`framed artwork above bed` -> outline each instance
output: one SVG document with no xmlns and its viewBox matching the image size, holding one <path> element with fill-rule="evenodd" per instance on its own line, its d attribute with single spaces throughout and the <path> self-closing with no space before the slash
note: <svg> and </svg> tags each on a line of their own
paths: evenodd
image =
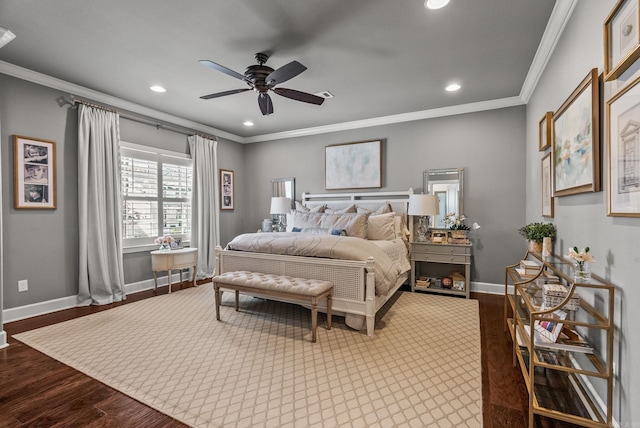
<svg viewBox="0 0 640 428">
<path fill-rule="evenodd" d="M 325 146 L 325 190 L 351 189 L 378 188 L 382 187 L 381 174 L 381 152 L 382 140 L 358 142 Z"/>
</svg>

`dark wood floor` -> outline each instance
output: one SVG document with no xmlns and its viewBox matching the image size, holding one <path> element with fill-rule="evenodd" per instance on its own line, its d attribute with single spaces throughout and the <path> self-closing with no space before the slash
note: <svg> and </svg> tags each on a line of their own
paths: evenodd
<svg viewBox="0 0 640 428">
<path fill-rule="evenodd" d="M 152 290 L 129 295 L 126 302 L 104 306 L 75 308 L 11 323 L 4 325 L 10 346 L 0 350 L 0 427 L 182 427 L 186 426 L 171 418 L 132 399 L 79 372 L 56 361 L 13 339 L 12 335 L 29 330 L 75 318 L 154 296 Z M 477 294 L 472 296 L 480 302 L 482 349 L 483 417 L 485 427 L 526 427 L 528 396 L 520 371 L 512 366 L 512 351 L 509 333 L 504 331 L 503 308 L 503 296 Z M 544 427 L 558 427 L 569 426 L 545 420 L 538 420 L 538 425 Z M 174 284 L 174 292 L 180 288 Z"/>
</svg>

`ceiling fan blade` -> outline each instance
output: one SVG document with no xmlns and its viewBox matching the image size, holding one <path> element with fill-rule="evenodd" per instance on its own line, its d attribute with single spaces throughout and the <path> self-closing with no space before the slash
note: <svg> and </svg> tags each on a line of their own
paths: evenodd
<svg viewBox="0 0 640 428">
<path fill-rule="evenodd" d="M 258 103 L 261 111 L 263 115 L 268 115 L 273 113 L 274 112 L 273 105 L 272 101 L 270 97 L 267 93 L 260 93 L 258 99 Z"/>
<path fill-rule="evenodd" d="M 245 76 L 228 68 L 213 62 L 209 60 L 200 60 L 199 62 L 203 65 L 226 74 L 232 77 L 236 78 L 240 80 L 246 81 Z"/>
<path fill-rule="evenodd" d="M 316 95 L 291 89 L 283 88 L 273 88 L 272 90 L 279 95 L 295 100 L 313 104 L 317 105 L 321 105 L 326 99 Z"/>
<path fill-rule="evenodd" d="M 206 100 L 225 96 L 244 92 L 252 90 L 251 88 L 242 88 L 244 89 L 240 89 L 230 90 L 226 91 L 202 96 L 200 98 Z"/>
<path fill-rule="evenodd" d="M 307 69 L 304 65 L 296 61 L 293 61 L 277 69 L 272 72 L 265 78 L 265 82 L 270 86 L 274 86 L 280 83 L 282 83 L 298 75 Z"/>
</svg>

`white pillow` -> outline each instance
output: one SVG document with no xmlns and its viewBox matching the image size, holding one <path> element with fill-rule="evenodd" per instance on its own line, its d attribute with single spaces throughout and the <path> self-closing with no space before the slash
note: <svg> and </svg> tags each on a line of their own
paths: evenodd
<svg viewBox="0 0 640 428">
<path fill-rule="evenodd" d="M 287 228 L 290 232 L 293 227 L 302 228 L 321 228 L 321 221 L 323 214 L 317 213 L 295 211 L 292 216 L 292 221 L 287 223 Z M 290 225 L 291 229 L 288 229 Z"/>
<path fill-rule="evenodd" d="M 366 239 L 367 215 L 354 213 L 347 214 L 323 214 L 320 227 L 324 228 L 345 230 L 347 232 L 347 236 Z"/>
<path fill-rule="evenodd" d="M 375 210 L 360 206 L 357 206 L 357 213 L 369 214 L 373 214 L 374 215 L 387 213 L 392 212 L 392 210 L 391 205 L 387 202 Z"/>
<path fill-rule="evenodd" d="M 384 214 L 368 216 L 367 233 L 367 239 L 372 240 L 392 240 L 396 238 L 395 213 L 392 212 Z"/>
<path fill-rule="evenodd" d="M 324 213 L 333 214 L 341 214 L 352 213 L 356 213 L 356 206 L 354 205 L 350 205 L 346 207 L 341 209 L 335 209 L 327 207 L 325 208 Z"/>
<path fill-rule="evenodd" d="M 326 205 L 321 205 L 310 208 L 303 205 L 298 201 L 295 201 L 296 209 L 296 211 L 305 212 L 322 213 L 325 211 Z"/>
</svg>

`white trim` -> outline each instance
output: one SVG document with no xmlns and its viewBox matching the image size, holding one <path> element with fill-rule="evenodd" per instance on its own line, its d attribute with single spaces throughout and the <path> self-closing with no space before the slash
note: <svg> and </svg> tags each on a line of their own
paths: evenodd
<svg viewBox="0 0 640 428">
<path fill-rule="evenodd" d="M 3 322 L 6 323 L 25 319 L 76 307 L 78 299 L 77 295 L 65 297 L 3 310 Z M 149 290 L 154 288 L 154 279 L 149 279 L 125 285 L 125 291 L 127 295 L 143 291 Z M 168 286 L 168 279 L 166 276 L 158 279 L 158 288 L 164 287 Z M 179 272 L 172 275 L 172 284 L 179 283 L 180 276 Z M 0 350 L 2 347 L 2 336 L 4 331 L 0 333 Z M 183 279 L 189 279 L 188 274 L 183 274 Z"/>
<path fill-rule="evenodd" d="M 252 143 L 305 136 L 363 128 L 441 117 L 497 109 L 516 106 L 525 104 L 519 96 L 512 97 L 466 104 L 400 114 L 385 116 L 374 118 L 328 125 L 254 136 L 245 138 L 243 143 Z"/>
<path fill-rule="evenodd" d="M 577 4 L 577 0 L 558 0 L 555 4 L 540 43 L 522 87 L 520 97 L 526 105 L 529 100 L 555 48 L 574 9 Z"/>
<path fill-rule="evenodd" d="M 9 346 L 8 342 L 7 341 L 7 336 L 5 331 L 0 331 L 0 349 L 2 349 Z"/>
<path fill-rule="evenodd" d="M 240 136 L 173 115 L 128 101 L 68 82 L 6 62 L 0 60 L 0 73 L 72 94 L 119 109 L 125 110 L 185 128 L 242 143 L 244 139 Z"/>
<path fill-rule="evenodd" d="M 504 284 L 500 284 L 479 282 L 473 282 L 470 284 L 471 288 L 471 292 L 486 294 L 500 295 L 504 295 Z M 509 284 L 508 292 L 511 293 L 513 292 L 513 286 Z"/>
</svg>

